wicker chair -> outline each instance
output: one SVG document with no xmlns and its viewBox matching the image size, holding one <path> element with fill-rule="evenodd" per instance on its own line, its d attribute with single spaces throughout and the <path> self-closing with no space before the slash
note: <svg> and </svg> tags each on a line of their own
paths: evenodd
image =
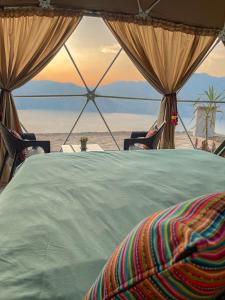
<svg viewBox="0 0 225 300">
<path fill-rule="evenodd" d="M 22 160 L 20 160 L 19 156 L 23 150 L 29 147 L 38 148 L 36 147 L 40 147 L 44 150 L 45 154 L 50 152 L 50 142 L 48 141 L 37 141 L 35 135 L 31 133 L 26 133 L 21 135 L 21 139 L 16 137 L 12 132 L 1 123 L 0 124 L 0 129 L 1 137 L 4 143 L 6 150 L 6 151 L 0 173 L 0 179 L 2 175 L 7 161 L 9 157 L 10 158 L 14 161 L 13 162 L 8 181 L 9 182 L 14 174 L 15 170 L 18 165 L 22 163 Z"/>
<path fill-rule="evenodd" d="M 225 157 L 225 139 L 220 145 L 214 152 L 214 154 L 224 157 Z"/>
<path fill-rule="evenodd" d="M 146 138 L 147 132 L 132 132 L 131 134 L 131 138 L 127 139 L 124 140 L 124 150 L 129 150 L 130 147 L 135 145 L 136 144 L 141 144 L 147 146 L 148 149 L 157 149 L 158 144 L 164 129 L 166 123 L 164 122 L 158 129 L 151 137 Z"/>
</svg>

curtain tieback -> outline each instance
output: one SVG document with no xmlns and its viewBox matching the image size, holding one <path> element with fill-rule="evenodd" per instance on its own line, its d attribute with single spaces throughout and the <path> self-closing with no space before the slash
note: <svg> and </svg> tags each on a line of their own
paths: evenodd
<svg viewBox="0 0 225 300">
<path fill-rule="evenodd" d="M 3 93 L 3 91 L 7 92 L 11 92 L 11 90 L 4 88 L 2 88 L 1 90 Z"/>
<path fill-rule="evenodd" d="M 171 125 L 176 126 L 178 125 L 178 116 L 177 107 L 176 103 L 174 103 L 169 105 L 172 105 L 171 109 L 170 118 Z M 166 97 L 175 97 L 176 95 L 176 93 L 172 92 L 174 93 L 170 93 L 163 95 Z"/>
<path fill-rule="evenodd" d="M 176 96 L 176 95 L 175 91 L 174 93 L 169 93 L 163 95 L 166 97 L 172 96 Z"/>
</svg>

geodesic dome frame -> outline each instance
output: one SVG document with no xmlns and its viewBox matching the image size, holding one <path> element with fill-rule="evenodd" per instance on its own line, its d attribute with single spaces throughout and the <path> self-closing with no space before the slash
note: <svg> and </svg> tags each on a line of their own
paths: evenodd
<svg viewBox="0 0 225 300">
<path fill-rule="evenodd" d="M 1 57 L 5 58 L 0 65 L 0 84 L 1 90 L 0 107 L 3 122 L 7 127 L 21 131 L 11 92 L 15 88 L 19 87 L 39 72 L 54 56 L 65 43 L 67 39 L 77 26 L 83 15 L 102 17 L 105 21 L 123 48 L 147 80 L 159 91 L 164 95 L 161 107 L 160 115 L 167 121 L 167 127 L 164 134 L 162 148 L 174 148 L 174 129 L 177 117 L 176 98 L 176 93 L 208 54 L 218 37 L 224 41 L 224 31 L 222 31 L 225 21 L 225 0 L 191 0 L 187 1 L 173 0 L 116 0 L 112 1 L 94 0 L 61 0 L 0 0 L 0 17 L 1 25 L 0 37 L 2 41 Z M 23 33 L 22 38 L 12 34 L 19 27 L 28 28 L 31 34 L 44 35 L 37 51 L 41 57 L 45 53 L 43 60 L 39 61 L 39 57 L 34 55 L 23 70 L 24 57 L 15 57 L 20 47 L 15 48 L 15 44 L 19 43 L 28 48 L 28 44 L 24 38 L 28 36 Z M 171 63 L 169 58 L 166 62 L 167 56 L 171 56 L 173 60 L 177 59 L 172 50 L 175 45 L 179 61 L 183 61 L 184 48 L 182 43 L 176 42 L 180 39 L 184 40 L 189 56 L 194 57 L 194 53 L 198 52 L 194 61 L 188 58 L 187 63 L 191 67 L 183 66 L 184 78 L 173 78 L 176 84 L 168 85 L 168 81 L 175 71 L 178 75 L 180 66 L 178 62 L 177 71 Z M 37 24 L 40 23 L 38 30 L 34 31 L 27 26 L 28 21 L 24 19 L 32 19 L 32 17 L 36 19 Z M 164 73 L 159 68 L 165 59 L 166 70 L 174 69 L 173 72 Z M 88 91 L 86 99 L 93 100 L 93 91 Z M 20 71 L 9 70 L 18 64 L 22 67 Z M 180 36 L 171 43 L 171 33 Z M 51 47 L 48 43 L 43 47 L 44 41 L 51 41 L 56 40 Z M 16 58 L 18 63 L 12 64 L 12 58 L 8 57 L 14 52 L 14 61 Z M 159 45 L 163 47 L 157 54 L 155 46 Z M 151 36 L 151 43 L 144 42 Z M 50 50 L 46 54 L 47 44 Z M 31 64 L 38 64 L 34 69 Z M 12 81 L 12 74 L 17 75 Z M 52 32 L 47 32 L 50 27 Z"/>
</svg>

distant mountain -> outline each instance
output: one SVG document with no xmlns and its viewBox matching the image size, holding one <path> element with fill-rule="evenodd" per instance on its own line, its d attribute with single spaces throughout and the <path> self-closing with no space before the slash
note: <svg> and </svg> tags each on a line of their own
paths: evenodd
<svg viewBox="0 0 225 300">
<path fill-rule="evenodd" d="M 120 99 L 97 98 L 97 102 L 102 110 L 103 112 L 116 113 L 155 114 L 159 107 L 159 102 L 145 101 L 139 100 L 135 101 L 128 98 L 131 97 L 161 99 L 162 96 L 150 86 L 147 82 L 139 81 L 119 81 L 99 87 L 96 93 L 100 95 L 111 96 L 120 96 L 127 97 L 128 99 L 118 100 Z M 43 98 L 17 98 L 16 101 L 17 108 L 20 110 L 47 110 L 80 111 L 85 102 L 86 97 L 66 98 L 47 98 Z M 14 90 L 14 95 L 39 95 L 76 94 L 78 95 L 87 93 L 86 92 L 85 88 L 71 83 L 63 83 L 51 81 L 37 81 L 33 80 L 15 91 Z M 209 85 L 213 85 L 217 91 L 225 90 L 225 77 L 213 77 L 206 74 L 194 74 L 179 93 L 178 99 L 193 100 L 197 99 L 202 92 L 207 89 Z M 191 104 L 179 104 L 180 113 L 184 116 L 190 116 L 194 110 Z M 97 110 L 90 102 L 86 110 L 92 112 Z"/>
</svg>

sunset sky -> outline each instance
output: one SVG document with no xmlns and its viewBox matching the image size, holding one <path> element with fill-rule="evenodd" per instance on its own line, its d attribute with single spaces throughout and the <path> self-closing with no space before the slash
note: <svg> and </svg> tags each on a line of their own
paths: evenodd
<svg viewBox="0 0 225 300">
<path fill-rule="evenodd" d="M 67 42 L 67 45 L 88 85 L 94 86 L 98 81 L 120 48 L 118 44 L 107 27 L 102 20 L 97 18 L 85 17 L 78 26 L 76 30 Z M 35 79 L 38 80 L 52 80 L 62 82 L 71 82 L 80 85 L 82 84 L 65 50 L 63 48 L 52 61 Z M 120 56 L 102 83 L 105 84 L 115 81 L 124 80 L 144 80 L 141 74 L 136 69 L 125 53 L 123 51 Z M 225 76 L 225 47 L 221 44 L 219 44 L 196 72 L 202 73 L 203 72 L 215 76 Z"/>
</svg>

